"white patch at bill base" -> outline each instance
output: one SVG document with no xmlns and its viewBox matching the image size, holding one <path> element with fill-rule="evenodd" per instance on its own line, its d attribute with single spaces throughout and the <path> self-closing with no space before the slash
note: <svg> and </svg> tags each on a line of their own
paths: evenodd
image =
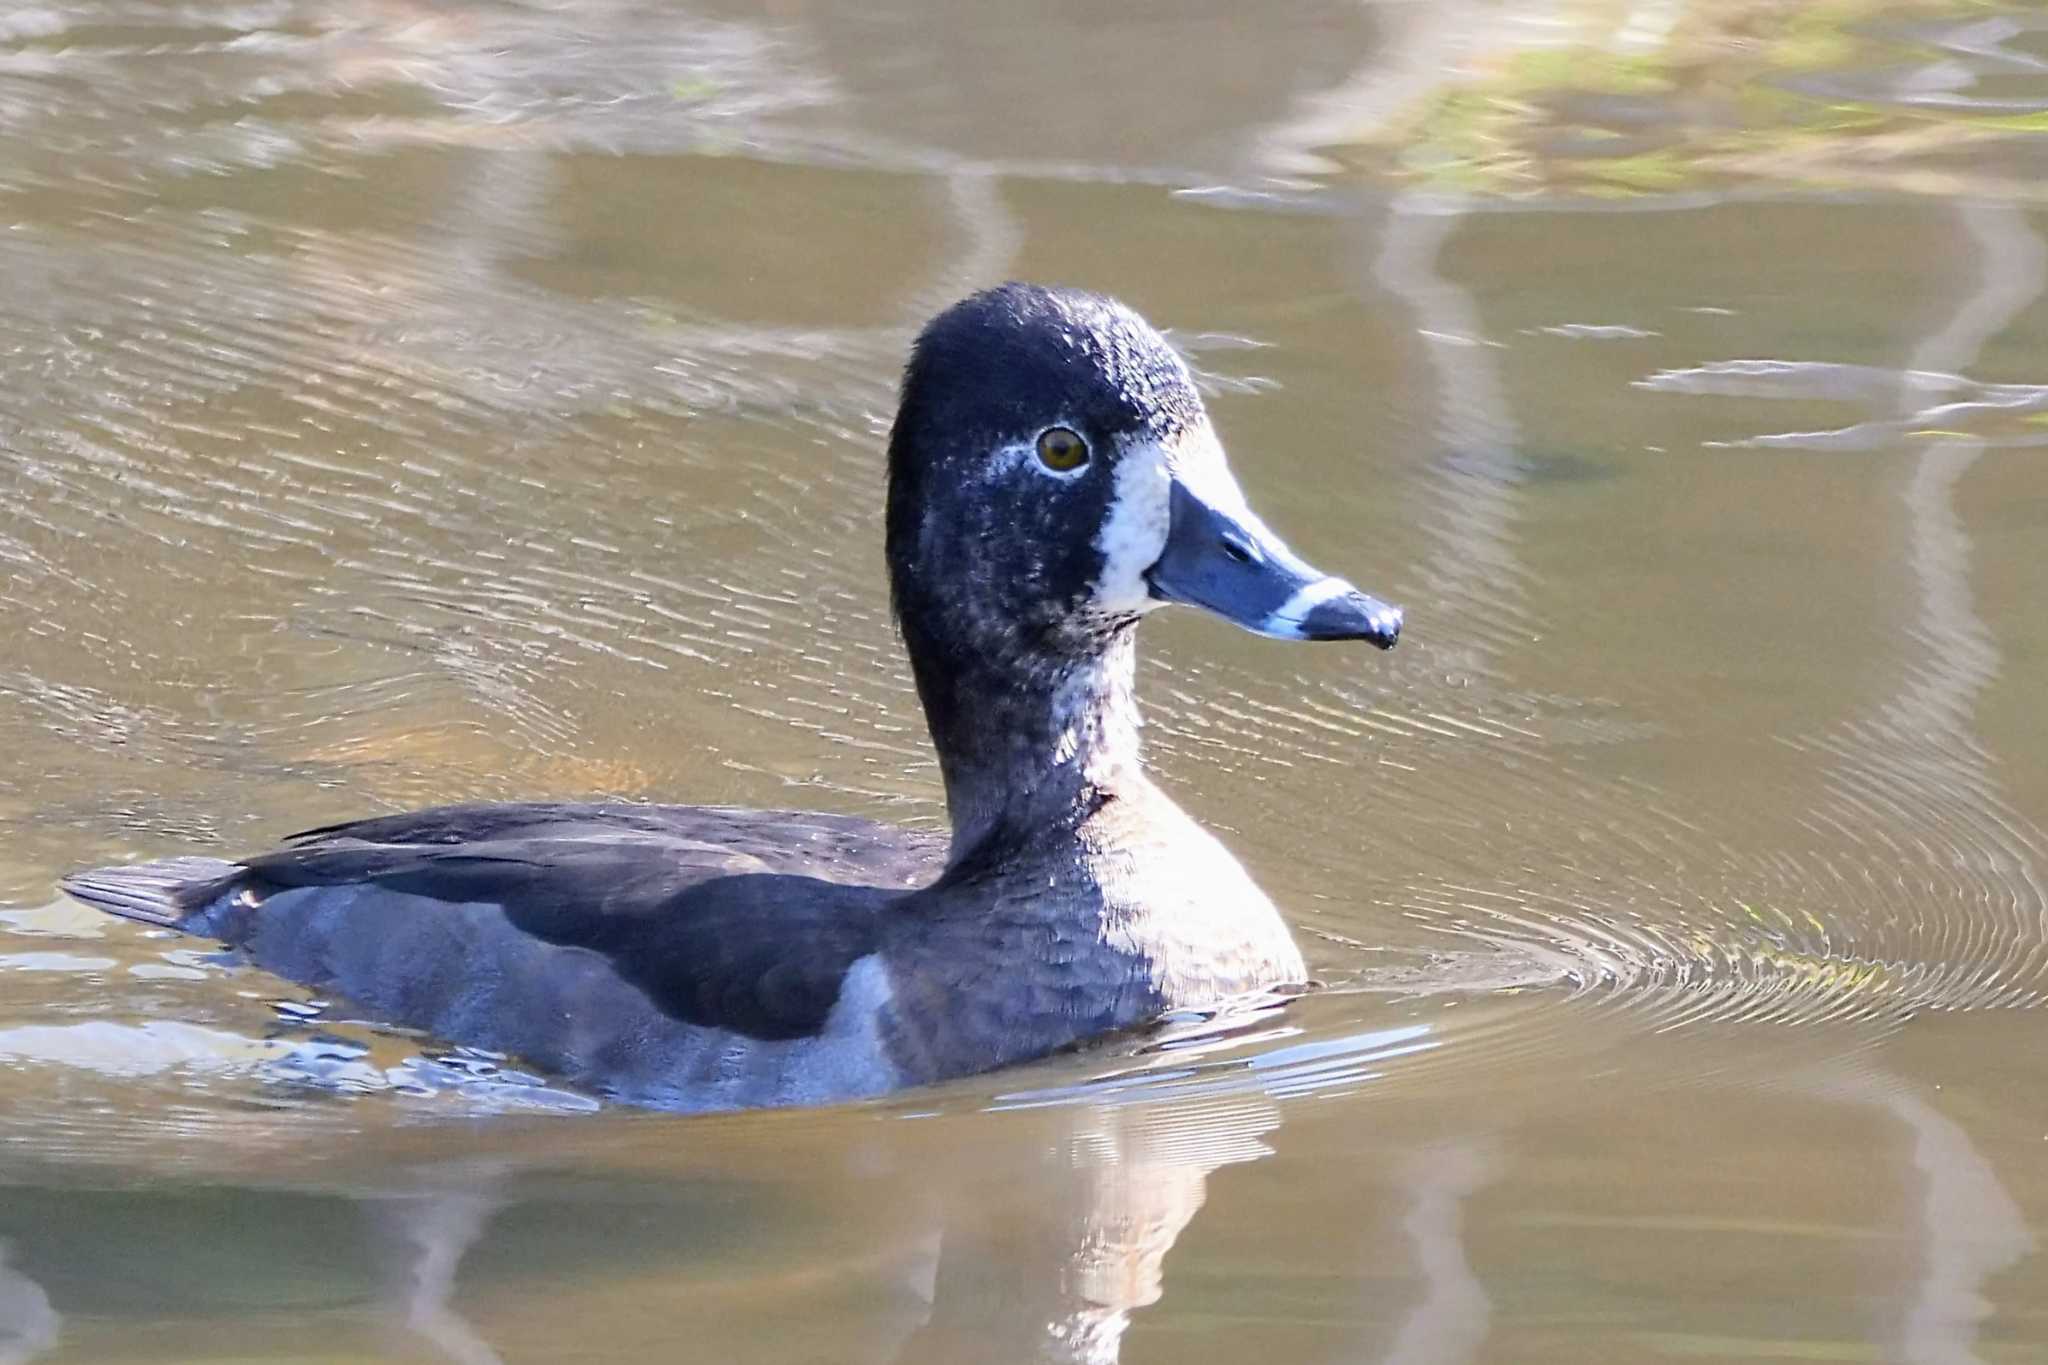
<svg viewBox="0 0 2048 1365">
<path fill-rule="evenodd" d="M 1163 555 L 1169 530 L 1172 477 L 1166 450 L 1157 442 L 1143 441 L 1130 444 L 1119 457 L 1110 508 L 1094 543 L 1103 557 L 1103 569 L 1095 587 L 1094 605 L 1105 612 L 1141 614 L 1163 604 L 1153 597 L 1145 575 Z"/>
</svg>

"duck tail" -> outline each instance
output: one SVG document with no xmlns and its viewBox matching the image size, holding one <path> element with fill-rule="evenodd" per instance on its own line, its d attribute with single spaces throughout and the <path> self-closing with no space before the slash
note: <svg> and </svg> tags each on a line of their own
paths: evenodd
<svg viewBox="0 0 2048 1365">
<path fill-rule="evenodd" d="M 184 856 L 127 865 L 105 867 L 74 873 L 60 880 L 62 889 L 82 902 L 115 915 L 166 928 L 190 929 L 189 918 L 217 901 L 244 871 L 240 864 L 210 857 Z"/>
</svg>

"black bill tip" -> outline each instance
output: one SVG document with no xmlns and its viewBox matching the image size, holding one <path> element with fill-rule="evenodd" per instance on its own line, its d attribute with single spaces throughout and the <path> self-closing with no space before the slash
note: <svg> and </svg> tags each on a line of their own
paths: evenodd
<svg viewBox="0 0 2048 1365">
<path fill-rule="evenodd" d="M 1397 643 L 1404 619 L 1402 610 L 1360 591 L 1340 579 L 1329 578 L 1310 585 L 1269 617 L 1263 627 L 1264 633 L 1310 641 L 1363 640 L 1383 649 L 1390 649 Z"/>
<path fill-rule="evenodd" d="M 1359 592 L 1345 596 L 1316 606 L 1304 619 L 1300 628 L 1304 640 L 1364 640 L 1382 649 L 1391 649 L 1397 643 L 1404 619 L 1402 610 Z"/>
</svg>

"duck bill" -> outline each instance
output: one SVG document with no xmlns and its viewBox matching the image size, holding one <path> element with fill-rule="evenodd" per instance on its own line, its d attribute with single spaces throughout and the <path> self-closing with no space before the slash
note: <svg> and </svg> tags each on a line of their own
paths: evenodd
<svg viewBox="0 0 2048 1365">
<path fill-rule="evenodd" d="M 1155 599 L 1201 607 L 1260 635 L 1289 640 L 1365 640 L 1385 650 L 1395 645 L 1402 625 L 1402 611 L 1360 591 L 1344 579 L 1325 574 L 1305 563 L 1247 510 L 1219 508 L 1175 477 L 1170 491 L 1168 532 L 1164 550 L 1145 577 Z"/>
</svg>

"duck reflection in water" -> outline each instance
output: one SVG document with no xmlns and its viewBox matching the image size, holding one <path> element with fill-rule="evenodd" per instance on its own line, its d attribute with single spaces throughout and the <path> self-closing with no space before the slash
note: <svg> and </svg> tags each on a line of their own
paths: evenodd
<svg viewBox="0 0 2048 1365">
<path fill-rule="evenodd" d="M 1133 1313 L 1162 1299 L 1167 1255 L 1206 1200 L 1209 1176 L 1221 1167 L 1268 1156 L 1264 1137 L 1280 1122 L 1277 1107 L 1260 1095 L 1205 1105 L 1198 1115 L 1156 1105 L 1074 1105 L 962 1118 L 1005 1125 L 1000 1148 L 1029 1163 L 998 1174 L 965 1160 L 953 1141 L 936 1148 L 911 1125 L 888 1123 L 863 1158 L 884 1168 L 819 1197 L 860 1199 L 869 1251 L 852 1262 L 696 1285 L 685 1269 L 663 1288 L 650 1279 L 638 1294 L 650 1309 L 640 1327 L 649 1334 L 714 1342 L 730 1332 L 772 1355 L 783 1295 L 796 1292 L 829 1302 L 842 1292 L 859 1308 L 838 1318 L 833 1358 L 849 1365 L 1008 1365 L 1016 1360 L 1108 1365 L 1118 1360 Z M 385 1307 L 392 1323 L 458 1365 L 495 1365 L 504 1331 L 468 1319 L 454 1306 L 463 1259 L 490 1242 L 495 1219 L 513 1223 L 525 1179 L 515 1163 L 424 1167 L 385 1195 L 364 1200 L 392 1267 Z M 672 1228 L 668 1245 L 641 1247 L 639 1255 L 692 1257 L 691 1242 L 723 1233 Z M 635 1323 L 619 1319 L 603 1328 L 606 1350 L 629 1348 Z M 1030 1129 L 1033 1141 L 1017 1142 L 1019 1126 Z M 572 1283 L 562 1288 L 565 1303 L 579 1293 Z"/>
<path fill-rule="evenodd" d="M 0 1239 L 0 1365 L 23 1365 L 53 1348 L 57 1343 L 62 1320 L 42 1286 L 11 1263 L 11 1247 Z"/>
</svg>

